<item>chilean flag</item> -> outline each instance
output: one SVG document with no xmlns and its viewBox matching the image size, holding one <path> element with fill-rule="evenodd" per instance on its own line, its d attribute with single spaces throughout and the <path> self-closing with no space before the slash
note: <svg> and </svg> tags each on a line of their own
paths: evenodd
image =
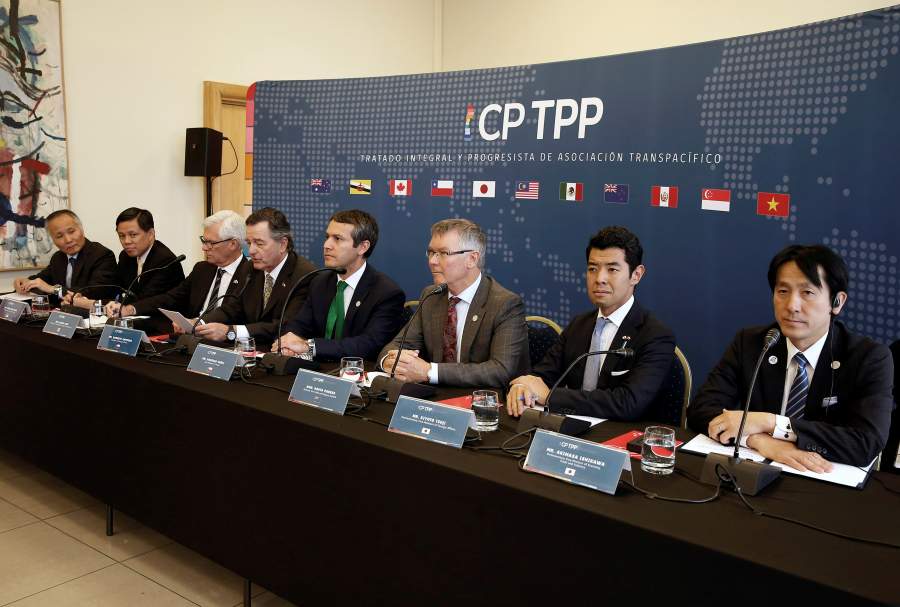
<svg viewBox="0 0 900 607">
<path fill-rule="evenodd" d="M 451 197 L 453 194 L 453 180 L 432 180 L 431 196 L 436 197 Z"/>
</svg>

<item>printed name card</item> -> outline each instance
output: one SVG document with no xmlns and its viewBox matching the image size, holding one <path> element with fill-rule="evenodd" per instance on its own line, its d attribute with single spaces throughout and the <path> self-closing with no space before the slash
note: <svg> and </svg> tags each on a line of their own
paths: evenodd
<svg viewBox="0 0 900 607">
<path fill-rule="evenodd" d="M 28 304 L 24 302 L 7 299 L 2 299 L 0 302 L 0 319 L 8 321 L 13 323 L 17 323 L 28 308 Z"/>
<path fill-rule="evenodd" d="M 601 446 L 599 444 L 544 430 L 537 430 L 527 454 L 524 469 L 556 478 L 568 482 L 611 494 L 615 493 L 623 467 L 628 459 L 627 451 Z"/>
<path fill-rule="evenodd" d="M 300 369 L 297 373 L 289 397 L 289 401 L 328 411 L 340 415 L 344 414 L 350 397 L 353 393 L 356 386 L 353 380 L 344 379 L 316 372 Z M 358 389 L 355 394 L 359 395 Z"/>
<path fill-rule="evenodd" d="M 231 350 L 198 343 L 187 368 L 188 371 L 222 380 L 229 381 L 238 362 L 239 354 Z"/>
<path fill-rule="evenodd" d="M 45 333 L 71 339 L 78 327 L 81 320 L 81 316 L 57 311 L 52 311 L 42 330 Z"/>
<path fill-rule="evenodd" d="M 389 431 L 459 448 L 463 446 L 467 428 L 474 425 L 474 413 L 469 410 L 405 396 L 401 396 L 397 402 L 389 426 Z"/>
<path fill-rule="evenodd" d="M 108 351 L 123 354 L 132 357 L 136 356 L 142 341 L 147 339 L 144 331 L 129 328 L 117 327 L 113 325 L 105 325 L 102 331 L 100 339 L 97 346 L 98 350 Z"/>
</svg>

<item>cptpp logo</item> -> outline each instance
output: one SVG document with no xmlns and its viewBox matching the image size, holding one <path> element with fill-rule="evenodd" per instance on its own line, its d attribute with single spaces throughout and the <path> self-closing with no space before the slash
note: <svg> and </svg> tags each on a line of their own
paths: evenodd
<svg viewBox="0 0 900 607">
<path fill-rule="evenodd" d="M 536 116 L 536 139 L 540 140 L 544 139 L 548 118 L 552 125 L 552 136 L 554 140 L 560 139 L 563 129 L 577 124 L 577 139 L 585 139 L 587 128 L 599 123 L 603 116 L 604 106 L 602 100 L 596 97 L 585 97 L 578 101 L 571 99 L 552 99 L 531 101 L 530 107 L 532 114 Z M 511 130 L 520 127 L 525 121 L 527 112 L 524 103 L 513 102 L 502 105 L 498 104 L 488 104 L 481 112 L 477 121 L 479 135 L 483 140 L 492 141 L 498 139 L 507 140 Z M 472 128 L 475 112 L 474 105 L 470 102 L 467 106 L 464 137 L 467 142 L 473 139 Z M 500 117 L 500 129 L 489 133 L 485 122 L 495 113 Z"/>
</svg>

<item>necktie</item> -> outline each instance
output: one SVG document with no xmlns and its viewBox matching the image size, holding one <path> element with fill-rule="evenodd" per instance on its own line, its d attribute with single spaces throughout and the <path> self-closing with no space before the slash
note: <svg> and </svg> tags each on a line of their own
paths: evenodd
<svg viewBox="0 0 900 607">
<path fill-rule="evenodd" d="M 209 302 L 215 302 L 215 308 L 218 308 L 221 304 L 221 300 L 216 301 L 219 296 L 219 291 L 223 274 L 225 273 L 225 268 L 219 268 L 216 273 L 216 277 L 212 286 L 212 289 L 209 296 Z"/>
<path fill-rule="evenodd" d="M 326 339 L 341 339 L 342 335 L 345 316 L 344 315 L 344 300 L 343 295 L 344 291 L 349 284 L 345 281 L 339 280 L 337 283 L 336 293 L 329 308 L 326 323 L 326 330 L 325 335 Z"/>
<path fill-rule="evenodd" d="M 600 368 L 601 355 L 587 357 L 583 380 L 582 389 L 586 391 L 592 391 L 596 389 L 598 381 Z M 589 352 L 597 351 L 602 349 L 601 340 L 603 329 L 608 324 L 609 320 L 603 317 L 598 317 L 593 332 L 589 349 Z"/>
<path fill-rule="evenodd" d="M 797 373 L 791 386 L 785 410 L 785 416 L 798 419 L 803 417 L 805 407 L 809 388 L 809 378 L 807 370 L 808 360 L 799 352 L 794 355 L 793 360 L 798 364 Z"/>
<path fill-rule="evenodd" d="M 66 273 L 65 285 L 67 288 L 71 288 L 74 269 L 74 266 L 76 262 L 76 257 L 69 257 L 68 262 Z"/>
<path fill-rule="evenodd" d="M 138 257 L 137 264 L 137 278 L 138 276 L 139 278 L 142 273 L 143 264 L 144 262 L 139 258 Z"/>
<path fill-rule="evenodd" d="M 263 296 L 263 304 L 264 310 L 268 303 L 274 287 L 274 279 L 271 274 L 266 273 L 265 280 Z"/>
<path fill-rule="evenodd" d="M 460 297 L 449 297 L 449 302 L 447 316 L 443 332 L 442 347 L 442 362 L 457 362 L 457 315 L 456 306 L 460 299 Z"/>
</svg>

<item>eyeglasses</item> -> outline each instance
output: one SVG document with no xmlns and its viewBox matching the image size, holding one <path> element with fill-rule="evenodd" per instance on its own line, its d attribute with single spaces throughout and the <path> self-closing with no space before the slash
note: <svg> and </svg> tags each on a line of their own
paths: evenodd
<svg viewBox="0 0 900 607">
<path fill-rule="evenodd" d="M 439 260 L 444 260 L 451 256 L 453 256 L 471 252 L 474 252 L 471 249 L 454 251 L 441 251 L 428 249 L 426 252 L 426 256 L 428 260 L 429 260 L 436 255 L 438 256 Z"/>
<path fill-rule="evenodd" d="M 201 247 L 212 247 L 218 244 L 232 240 L 236 240 L 233 238 L 229 238 L 216 241 L 211 241 L 206 239 L 202 236 L 199 237 L 201 243 Z"/>
</svg>

